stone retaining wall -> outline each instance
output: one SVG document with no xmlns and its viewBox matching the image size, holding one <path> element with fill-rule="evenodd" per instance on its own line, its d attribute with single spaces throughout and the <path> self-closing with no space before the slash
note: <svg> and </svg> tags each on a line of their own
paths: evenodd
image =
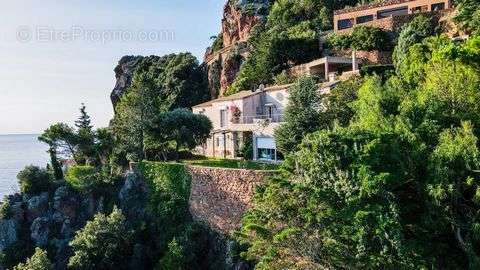
<svg viewBox="0 0 480 270">
<path fill-rule="evenodd" d="M 216 168 L 192 166 L 186 166 L 192 177 L 189 205 L 190 213 L 195 220 L 205 223 L 216 232 L 227 235 L 240 227 L 243 214 L 250 208 L 256 186 L 262 183 L 266 177 L 271 175 L 275 172 L 269 171 L 258 171 L 239 169 Z"/>
</svg>

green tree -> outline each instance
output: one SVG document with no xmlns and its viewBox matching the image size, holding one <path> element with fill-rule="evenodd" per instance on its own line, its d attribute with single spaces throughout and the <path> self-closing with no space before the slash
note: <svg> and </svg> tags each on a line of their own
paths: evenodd
<svg viewBox="0 0 480 270">
<path fill-rule="evenodd" d="M 95 190 L 99 185 L 101 183 L 100 174 L 96 168 L 91 166 L 80 166 L 76 165 L 78 166 L 73 166 L 69 168 L 66 174 L 66 179 L 67 183 L 75 189 L 82 192 L 91 192 Z"/>
<path fill-rule="evenodd" d="M 375 27 L 363 26 L 356 26 L 350 34 L 338 34 L 330 36 L 328 40 L 329 46 L 330 46 L 336 49 L 341 49 L 343 50 L 350 49 L 372 51 L 372 50 L 389 51 L 392 47 L 392 43 L 388 33 L 381 29 Z"/>
<path fill-rule="evenodd" d="M 295 151 L 305 135 L 315 131 L 322 127 L 323 124 L 321 120 L 321 105 L 322 97 L 319 93 L 317 84 L 313 78 L 303 77 L 298 80 L 289 90 L 290 95 L 288 104 L 285 110 L 284 123 L 275 130 L 275 139 L 279 150 L 285 154 L 290 153 Z"/>
<path fill-rule="evenodd" d="M 302 142 L 286 161 L 281 174 L 271 179 L 257 191 L 252 208 L 244 218 L 242 228 L 237 235 L 239 240 L 248 246 L 244 256 L 256 263 L 256 269 L 473 269 L 479 268 L 479 190 L 478 109 L 479 70 L 476 61 L 480 47 L 474 35 L 471 41 L 457 43 L 437 37 L 430 37 L 412 46 L 404 57 L 405 63 L 418 63 L 402 67 L 404 74 L 416 74 L 412 84 L 406 84 L 404 76 L 389 74 L 364 78 L 351 105 L 353 115 L 348 124 L 327 129 L 322 127 L 302 138 Z M 419 60 L 415 58 L 422 47 L 427 52 Z"/>
<path fill-rule="evenodd" d="M 90 117 L 86 111 L 86 106 L 82 103 L 80 110 L 80 117 L 75 121 L 75 125 L 77 129 L 77 145 L 76 147 L 78 152 L 78 156 L 82 159 L 82 164 L 87 163 L 88 160 L 91 163 L 96 161 L 93 160 L 97 159 L 94 146 L 95 136 L 94 132 L 92 131 L 93 125 L 92 127 Z"/>
<path fill-rule="evenodd" d="M 167 270 L 181 270 L 185 269 L 185 261 L 186 261 L 184 252 L 182 246 L 178 243 L 176 239 L 174 238 L 168 245 L 168 250 L 166 254 L 164 256 L 159 263 L 158 269 Z"/>
<path fill-rule="evenodd" d="M 38 139 L 43 142 L 49 145 L 51 150 L 50 154 L 60 155 L 62 157 L 70 157 L 74 158 L 77 163 L 81 163 L 81 159 L 78 155 L 76 147 L 78 140 L 74 129 L 66 124 L 62 123 L 58 123 L 51 126 L 43 132 L 43 133 Z"/>
<path fill-rule="evenodd" d="M 162 152 L 166 158 L 166 153 L 170 150 L 167 148 L 173 141 L 175 152 L 178 158 L 178 153 L 181 148 L 185 148 L 190 150 L 201 144 L 205 143 L 213 127 L 211 121 L 204 115 L 193 114 L 189 109 L 176 109 L 172 111 L 162 114 L 154 123 L 151 130 L 152 135 L 157 144 L 161 144 L 165 145 L 167 149 L 163 149 Z"/>
<path fill-rule="evenodd" d="M 92 221 L 87 222 L 84 228 L 78 231 L 73 239 L 70 243 L 74 254 L 69 260 L 69 267 L 76 269 L 128 269 L 128 258 L 131 253 L 131 233 L 127 228 L 125 222 L 125 218 L 121 211 L 115 207 L 110 215 L 97 214 Z"/>
<path fill-rule="evenodd" d="M 119 159 L 124 159 L 126 155 L 133 160 L 145 159 L 147 152 L 146 142 L 151 141 L 146 131 L 159 114 L 170 111 L 176 108 L 188 108 L 203 101 L 208 97 L 204 74 L 195 57 L 188 53 L 184 54 L 172 54 L 161 57 L 153 56 L 143 58 L 137 66 L 132 84 L 116 108 L 116 113 L 113 123 L 113 130 L 116 140 L 116 153 L 120 155 Z"/>
<path fill-rule="evenodd" d="M 354 0 L 350 1 L 334 1 L 310 0 L 302 1 L 278 0 L 272 2 L 265 24 L 257 26 L 248 42 L 252 52 L 250 56 L 242 66 L 234 82 L 227 93 L 232 94 L 244 90 L 252 89 L 261 84 L 268 84 L 273 82 L 273 78 L 284 70 L 294 65 L 308 62 L 321 56 L 318 39 L 321 32 L 332 29 L 332 14 L 334 9 L 338 9 L 350 4 L 353 5 L 359 2 Z"/>
<path fill-rule="evenodd" d="M 47 254 L 47 252 L 39 248 L 35 248 L 35 253 L 30 258 L 29 257 L 25 263 L 21 263 L 14 267 L 13 270 L 50 270 L 54 269 L 53 265 L 49 260 Z"/>
<path fill-rule="evenodd" d="M 417 16 L 410 22 L 404 26 L 403 26 L 398 38 L 396 47 L 395 47 L 393 55 L 393 60 L 397 68 L 401 66 L 403 61 L 405 61 L 407 53 L 410 47 L 415 44 L 421 42 L 425 38 L 431 36 L 435 34 L 435 29 L 431 18 L 426 16 Z"/>
<path fill-rule="evenodd" d="M 464 251 L 468 260 L 470 269 L 476 269 L 480 267 L 480 258 L 478 253 L 475 248 L 479 244 L 478 241 L 480 235 L 478 218 L 480 218 L 478 211 L 480 204 L 480 188 L 478 174 L 475 170 L 480 169 L 480 159 L 478 147 L 478 139 L 473 133 L 473 129 L 470 123 L 463 123 L 461 128 L 446 130 L 440 134 L 439 144 L 436 147 L 430 157 L 429 168 L 430 177 L 427 187 L 429 194 L 433 199 L 433 204 L 440 215 L 434 217 L 439 227 L 442 226 L 446 229 L 451 228 L 459 247 Z"/>
<path fill-rule="evenodd" d="M 480 4 L 480 1 L 476 0 L 458 0 L 456 2 L 458 13 L 456 17 L 456 21 L 460 23 L 463 28 L 468 31 L 478 34 L 480 30 L 480 12 L 479 8 Z"/>
<path fill-rule="evenodd" d="M 52 177 L 47 170 L 34 166 L 28 166 L 21 170 L 17 176 L 19 183 L 21 193 L 32 195 L 36 195 L 42 192 L 48 191 L 50 187 L 51 183 Z"/>
<path fill-rule="evenodd" d="M 87 130 L 91 131 L 93 127 L 91 124 L 91 122 L 90 117 L 86 111 L 86 107 L 84 103 L 82 103 L 80 109 L 81 116 L 75 121 L 75 126 L 80 130 Z"/>
<path fill-rule="evenodd" d="M 110 128 L 100 128 L 96 130 L 95 135 L 95 151 L 98 155 L 100 161 L 103 166 L 107 165 L 109 161 L 109 159 L 112 154 L 114 146 L 114 137 L 112 131 L 113 130 L 109 127 Z"/>
<path fill-rule="evenodd" d="M 362 84 L 363 80 L 362 78 L 356 76 L 346 81 L 343 81 L 336 85 L 325 98 L 325 103 L 324 105 L 326 108 L 325 112 L 326 116 L 326 121 L 332 128 L 335 123 L 337 123 L 342 126 L 347 126 L 354 115 L 354 111 L 352 107 L 352 102 L 356 100 L 358 94 L 358 90 Z"/>
</svg>

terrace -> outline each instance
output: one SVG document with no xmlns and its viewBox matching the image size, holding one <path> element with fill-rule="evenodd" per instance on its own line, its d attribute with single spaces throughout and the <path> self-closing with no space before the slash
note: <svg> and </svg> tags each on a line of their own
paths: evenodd
<svg viewBox="0 0 480 270">
<path fill-rule="evenodd" d="M 397 23 L 391 21 L 396 17 L 400 17 L 420 13 L 439 11 L 451 8 L 451 0 L 390 0 L 386 1 L 373 3 L 366 5 L 342 9 L 334 12 L 334 32 L 343 32 L 348 31 L 357 25 L 367 25 L 390 30 L 394 30 L 393 28 L 401 26 Z"/>
</svg>

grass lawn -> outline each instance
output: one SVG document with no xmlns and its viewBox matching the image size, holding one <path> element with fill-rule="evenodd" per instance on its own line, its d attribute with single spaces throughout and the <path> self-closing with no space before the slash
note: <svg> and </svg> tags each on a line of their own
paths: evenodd
<svg viewBox="0 0 480 270">
<path fill-rule="evenodd" d="M 280 165 L 279 164 L 265 163 L 253 161 L 236 160 L 222 159 L 200 159 L 196 160 L 184 160 L 180 161 L 181 163 L 198 166 L 213 167 L 232 168 L 241 169 L 264 170 L 278 170 Z"/>
</svg>

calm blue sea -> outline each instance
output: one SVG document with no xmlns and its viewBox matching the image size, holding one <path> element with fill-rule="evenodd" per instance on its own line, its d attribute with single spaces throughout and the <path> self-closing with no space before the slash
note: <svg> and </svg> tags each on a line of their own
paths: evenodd
<svg viewBox="0 0 480 270">
<path fill-rule="evenodd" d="M 46 152 L 48 148 L 46 145 L 37 140 L 38 135 L 0 135 L 0 201 L 6 195 L 16 192 L 18 188 L 16 177 L 19 171 L 28 165 L 35 165 L 45 167 L 49 160 L 49 156 Z"/>
</svg>

